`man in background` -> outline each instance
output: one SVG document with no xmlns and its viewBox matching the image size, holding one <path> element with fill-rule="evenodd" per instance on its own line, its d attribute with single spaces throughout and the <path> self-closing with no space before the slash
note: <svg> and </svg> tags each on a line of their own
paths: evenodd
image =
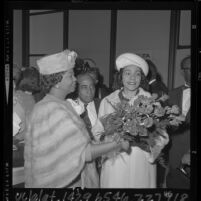
<svg viewBox="0 0 201 201">
<path fill-rule="evenodd" d="M 181 68 L 183 75 L 185 83 L 181 86 L 172 90 L 169 94 L 169 98 L 170 104 L 175 104 L 179 106 L 182 113 L 185 117 L 185 123 L 180 126 L 177 130 L 172 130 L 170 134 L 171 136 L 171 140 L 169 152 L 169 172 L 167 176 L 167 188 L 190 188 L 190 118 L 191 96 L 191 57 L 189 56 L 183 59 L 181 63 Z"/>
<path fill-rule="evenodd" d="M 77 75 L 77 90 L 76 88 L 75 98 L 72 99 L 68 98 L 67 101 L 69 101 L 74 108 L 77 113 L 83 120 L 85 124 L 88 131 L 88 133 L 92 143 L 97 143 L 96 139 L 91 130 L 92 128 L 95 124 L 97 120 L 98 116 L 97 116 L 100 103 L 100 99 L 96 98 L 95 97 L 97 79 L 96 81 L 95 77 L 97 76 L 93 76 L 91 72 L 79 72 L 81 73 Z M 87 177 L 84 179 L 89 180 L 93 183 L 94 188 L 99 188 L 99 175 L 100 171 L 99 162 L 99 158 L 93 162 L 87 163 L 87 165 L 85 169 Z"/>
<path fill-rule="evenodd" d="M 147 76 L 147 77 L 149 84 L 149 91 L 152 95 L 152 93 L 156 93 L 159 97 L 165 94 L 168 94 L 168 89 L 165 84 L 164 84 L 156 66 L 150 59 L 146 59 L 147 64 L 148 62 L 149 68 L 149 72 Z"/>
</svg>

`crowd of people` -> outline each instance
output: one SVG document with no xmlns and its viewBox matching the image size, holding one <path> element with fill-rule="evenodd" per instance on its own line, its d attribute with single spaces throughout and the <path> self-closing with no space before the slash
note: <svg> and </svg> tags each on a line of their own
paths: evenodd
<svg viewBox="0 0 201 201">
<path fill-rule="evenodd" d="M 83 62 L 79 65 L 79 57 L 75 51 L 65 50 L 58 53 L 45 56 L 37 61 L 37 67 L 20 68 L 17 64 L 13 66 L 13 163 L 14 167 L 24 166 L 24 188 L 69 188 L 73 187 L 94 188 L 190 188 L 190 96 L 190 78 L 191 60 L 190 56 L 184 58 L 181 63 L 181 69 L 184 75 L 185 85 L 170 91 L 163 82 L 154 63 L 150 59 L 146 60 L 134 53 L 123 53 L 116 58 L 116 71 L 113 85 L 111 89 L 105 86 L 98 68 L 87 65 Z M 151 97 L 154 92 L 160 96 L 167 94 L 169 98 L 166 104 L 171 105 L 175 104 L 179 106 L 182 113 L 186 118 L 185 123 L 181 124 L 178 128 L 163 130 L 163 137 L 158 137 L 156 142 L 151 147 L 149 152 L 131 144 L 129 140 L 117 135 L 109 140 L 101 140 L 100 133 L 105 133 L 101 118 L 115 111 L 111 104 L 122 102 L 132 105 L 139 96 Z M 162 152 L 165 156 L 167 165 L 163 169 L 157 162 L 157 158 Z M 119 153 L 102 161 L 103 157 L 114 152 Z"/>
</svg>

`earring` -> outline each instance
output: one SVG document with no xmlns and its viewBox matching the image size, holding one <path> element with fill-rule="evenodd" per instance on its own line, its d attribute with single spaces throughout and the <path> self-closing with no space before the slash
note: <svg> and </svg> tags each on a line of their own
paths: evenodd
<svg viewBox="0 0 201 201">
<path fill-rule="evenodd" d="M 58 90 L 59 86 L 58 83 L 57 85 L 56 83 L 55 88 L 57 88 Z"/>
</svg>

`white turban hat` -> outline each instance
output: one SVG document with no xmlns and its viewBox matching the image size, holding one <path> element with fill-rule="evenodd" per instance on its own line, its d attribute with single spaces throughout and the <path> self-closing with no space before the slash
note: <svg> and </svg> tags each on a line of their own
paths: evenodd
<svg viewBox="0 0 201 201">
<path fill-rule="evenodd" d="M 37 66 L 38 64 L 40 74 L 44 75 L 48 75 L 60 72 L 66 71 L 72 68 L 74 68 L 75 62 L 77 55 L 77 53 L 73 51 L 67 50 L 65 50 L 59 53 L 54 54 L 43 57 L 41 59 L 37 60 Z"/>
<path fill-rule="evenodd" d="M 140 68 L 141 68 L 145 75 L 146 76 L 147 76 L 149 69 L 147 62 L 142 58 L 139 56 L 135 54 L 131 53 L 124 53 L 117 57 L 116 62 L 116 67 L 119 72 L 120 70 L 120 69 L 130 65 L 134 65 Z"/>
</svg>

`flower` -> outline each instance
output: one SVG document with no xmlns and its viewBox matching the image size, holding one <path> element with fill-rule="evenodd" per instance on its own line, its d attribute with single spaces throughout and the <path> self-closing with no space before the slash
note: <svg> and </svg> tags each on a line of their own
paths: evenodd
<svg viewBox="0 0 201 201">
<path fill-rule="evenodd" d="M 173 105 L 171 109 L 171 113 L 175 114 L 179 114 L 180 111 L 178 106 L 177 105 Z"/>
<path fill-rule="evenodd" d="M 156 142 L 158 137 L 163 135 L 162 131 L 171 126 L 177 126 L 185 120 L 184 116 L 180 115 L 178 106 L 176 105 L 163 107 L 160 102 L 167 100 L 168 96 L 163 96 L 159 98 L 154 93 L 151 97 L 147 97 L 143 95 L 138 96 L 138 97 L 131 106 L 128 102 L 120 102 L 116 104 L 112 104 L 109 100 L 106 99 L 110 105 L 114 108 L 114 112 L 110 114 L 106 115 L 100 119 L 104 128 L 104 133 L 102 133 L 102 136 L 110 136 L 118 135 L 122 138 L 126 139 L 138 146 L 142 149 L 146 151 L 150 150 L 149 147 L 153 146 Z"/>
<path fill-rule="evenodd" d="M 156 107 L 154 111 L 155 116 L 160 117 L 164 116 L 165 112 L 165 109 L 162 107 Z"/>
<path fill-rule="evenodd" d="M 148 128 L 152 126 L 153 124 L 153 119 L 149 117 L 150 118 L 146 118 L 143 123 L 146 128 Z"/>
</svg>

